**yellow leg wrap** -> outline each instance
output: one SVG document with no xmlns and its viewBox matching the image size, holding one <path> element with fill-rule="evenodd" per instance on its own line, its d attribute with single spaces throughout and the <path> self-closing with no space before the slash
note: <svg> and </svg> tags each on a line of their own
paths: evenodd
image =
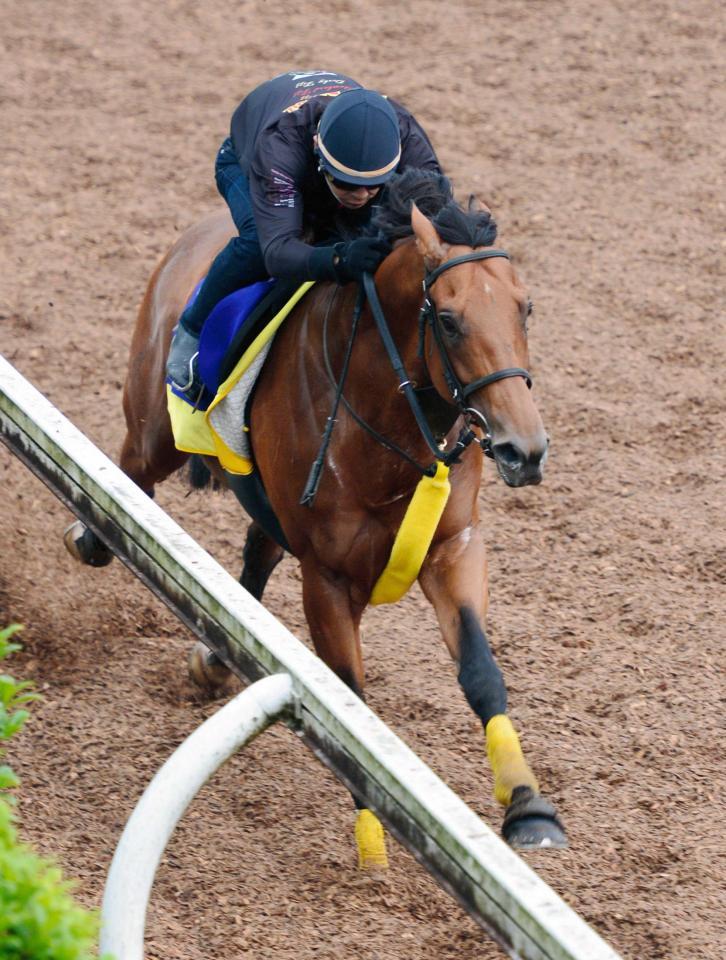
<svg viewBox="0 0 726 960">
<path fill-rule="evenodd" d="M 368 809 L 361 809 L 356 820 L 355 833 L 358 848 L 359 860 L 359 868 L 363 870 L 382 869 L 388 869 L 388 863 L 383 826 L 373 812 Z"/>
<path fill-rule="evenodd" d="M 494 794 L 498 802 L 504 806 L 510 805 L 513 788 L 520 786 L 530 786 L 535 792 L 539 792 L 538 783 L 523 756 L 518 736 L 507 715 L 501 714 L 491 718 L 486 726 L 487 752 L 495 780 Z"/>
</svg>

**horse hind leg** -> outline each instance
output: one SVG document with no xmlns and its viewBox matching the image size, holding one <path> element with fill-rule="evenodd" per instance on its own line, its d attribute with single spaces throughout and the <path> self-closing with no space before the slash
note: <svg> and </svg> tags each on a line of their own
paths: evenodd
<svg viewBox="0 0 726 960">
<path fill-rule="evenodd" d="M 139 442 L 129 429 L 123 444 L 119 461 L 120 469 L 149 496 L 153 498 L 155 484 L 165 479 L 186 461 L 188 454 L 176 450 L 170 437 L 162 439 L 154 448 L 153 458 L 144 458 L 138 451 Z M 63 539 L 66 550 L 80 563 L 94 567 L 102 567 L 108 565 L 113 558 L 113 553 L 103 540 L 80 519 L 73 522 L 64 532 Z"/>
<path fill-rule="evenodd" d="M 458 679 L 469 705 L 480 719 L 485 730 L 488 757 L 493 774 L 495 797 L 505 810 L 502 832 L 509 845 L 518 848 L 567 847 L 566 833 L 553 805 L 540 795 L 538 783 L 522 752 L 518 736 L 507 714 L 507 693 L 502 675 L 495 661 L 481 623 L 485 609 L 486 565 L 482 544 L 478 535 L 473 534 L 461 543 L 447 543 L 433 547 L 421 573 L 421 586 L 434 607 L 449 650 L 459 666 Z"/>
<path fill-rule="evenodd" d="M 97 535 L 79 519 L 70 524 L 65 530 L 63 536 L 63 542 L 69 554 L 80 563 L 94 567 L 102 567 L 108 565 L 113 558 L 113 553 Z"/>
<path fill-rule="evenodd" d="M 249 526 L 243 553 L 243 568 L 240 580 L 241 585 L 257 600 L 261 600 L 267 582 L 271 574 L 284 555 L 284 549 L 267 535 L 254 520 Z M 197 641 L 190 652 L 189 661 L 189 671 L 192 681 L 209 695 L 218 695 L 223 692 L 232 676 L 231 672 L 218 656 L 201 642 Z"/>
</svg>

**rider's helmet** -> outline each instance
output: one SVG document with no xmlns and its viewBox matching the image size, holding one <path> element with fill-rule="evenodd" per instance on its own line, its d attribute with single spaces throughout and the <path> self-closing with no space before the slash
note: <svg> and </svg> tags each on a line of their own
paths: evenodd
<svg viewBox="0 0 726 960">
<path fill-rule="evenodd" d="M 401 155 L 400 133 L 397 115 L 388 100 L 376 91 L 356 89 L 337 95 L 325 109 L 319 122 L 317 149 L 321 169 L 334 179 L 355 186 L 375 186 L 385 182 L 393 175 Z"/>
</svg>

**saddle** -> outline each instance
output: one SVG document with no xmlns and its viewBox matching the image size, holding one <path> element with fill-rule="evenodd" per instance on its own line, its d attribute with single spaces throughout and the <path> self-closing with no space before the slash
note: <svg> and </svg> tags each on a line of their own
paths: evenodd
<svg viewBox="0 0 726 960">
<path fill-rule="evenodd" d="M 194 403 L 167 380 L 167 403 L 176 448 L 186 452 L 217 457 L 225 470 L 235 475 L 249 475 L 254 469 L 246 419 L 249 402 L 256 382 L 279 326 L 296 304 L 312 285 L 276 280 L 268 280 L 253 284 L 231 294 L 215 306 L 205 323 L 200 340 L 198 371 L 205 388 Z M 193 292 L 190 303 L 197 294 L 200 284 Z"/>
</svg>

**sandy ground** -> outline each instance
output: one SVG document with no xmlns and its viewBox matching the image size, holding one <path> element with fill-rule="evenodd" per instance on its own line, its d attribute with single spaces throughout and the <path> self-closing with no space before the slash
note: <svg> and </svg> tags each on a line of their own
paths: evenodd
<svg viewBox="0 0 726 960">
<path fill-rule="evenodd" d="M 723 266 L 723 86 L 719 86 L 719 7 L 714 0 L 639 3 L 419 1 L 411 9 L 377 0 L 221 3 L 1 0 L 0 350 L 104 450 L 115 456 L 122 437 L 120 391 L 135 312 L 153 265 L 179 231 L 219 203 L 212 180 L 213 156 L 239 98 L 256 83 L 292 66 L 338 68 L 404 101 L 427 127 L 461 196 L 473 190 L 489 201 L 536 304 L 531 336 L 536 395 L 554 442 L 544 485 L 520 492 L 505 489 L 488 465 L 482 491 L 484 533 L 491 546 L 491 636 L 510 688 L 512 713 L 535 769 L 569 826 L 570 850 L 525 858 L 629 960 L 719 960 L 724 954 L 723 660 L 717 623 L 724 610 L 722 383 L 724 348 L 719 271 Z M 198 701 L 185 676 L 185 655 L 191 639 L 164 608 L 117 563 L 99 572 L 76 567 L 63 550 L 60 534 L 70 518 L 60 504 L 3 447 L 0 451 L 0 622 L 23 621 L 25 647 L 12 671 L 35 680 L 45 698 L 9 756 L 24 781 L 20 807 L 25 835 L 78 879 L 81 900 L 97 905 L 118 834 L 145 784 L 163 759 L 215 706 Z M 275 728 L 227 766 L 201 794 L 170 844 L 155 885 L 148 926 L 148 958 L 493 960 L 502 954 L 402 849 L 393 846 L 389 878 L 376 884 L 355 871 L 350 799 L 287 730 Z M 377 609 L 363 622 L 370 704 L 488 823 L 499 825 L 480 731 L 461 696 L 429 608 L 417 589 L 395 608 Z M 159 489 L 158 501 L 230 570 L 238 572 L 245 521 L 230 496 L 187 496 L 181 477 Z M 305 640 L 297 566 L 287 559 L 270 582 L 267 606 Z"/>
</svg>

